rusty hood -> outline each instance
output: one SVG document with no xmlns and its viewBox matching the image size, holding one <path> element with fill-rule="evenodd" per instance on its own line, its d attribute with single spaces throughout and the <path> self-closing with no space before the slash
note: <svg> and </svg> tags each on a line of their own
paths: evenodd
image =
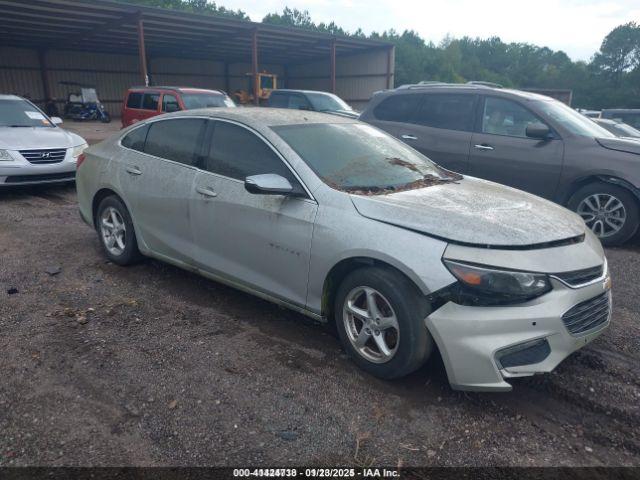
<svg viewBox="0 0 640 480">
<path fill-rule="evenodd" d="M 524 247 L 560 241 L 578 237 L 585 233 L 585 224 L 579 216 L 568 210 L 542 198 L 505 186 L 471 177 L 467 177 L 457 182 L 431 186 L 425 188 L 384 195 L 351 195 L 352 202 L 359 213 L 365 217 L 459 243 L 500 247 Z"/>
</svg>

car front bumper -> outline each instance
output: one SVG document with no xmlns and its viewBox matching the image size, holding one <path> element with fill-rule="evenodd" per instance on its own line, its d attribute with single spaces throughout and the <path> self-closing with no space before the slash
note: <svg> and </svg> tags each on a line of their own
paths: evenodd
<svg viewBox="0 0 640 480">
<path fill-rule="evenodd" d="M 59 183 L 70 182 L 75 180 L 76 165 L 76 159 L 72 157 L 70 148 L 69 147 L 63 160 L 56 163 L 38 164 L 30 163 L 25 159 L 16 151 L 10 152 L 14 159 L 13 161 L 0 161 L 0 188 L 27 185 L 33 185 Z"/>
<path fill-rule="evenodd" d="M 611 311 L 611 294 L 609 290 L 609 275 L 582 288 L 571 288 L 552 278 L 554 289 L 546 295 L 527 303 L 509 306 L 464 306 L 449 302 L 427 317 L 425 323 L 439 347 L 452 388 L 459 390 L 482 391 L 508 391 L 513 388 L 505 379 L 550 372 L 571 353 L 584 346 L 599 336 L 610 323 Z M 608 302 L 607 320 L 583 334 L 572 335 L 564 325 L 562 316 L 576 305 L 606 294 Z M 544 339 L 548 344 L 537 351 L 532 347 L 534 363 L 505 367 L 500 362 L 499 356 L 512 346 L 511 351 L 530 346 L 544 344 Z"/>
</svg>

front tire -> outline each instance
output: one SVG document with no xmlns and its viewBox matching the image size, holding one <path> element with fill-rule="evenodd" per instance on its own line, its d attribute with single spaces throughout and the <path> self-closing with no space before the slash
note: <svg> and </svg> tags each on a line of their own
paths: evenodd
<svg viewBox="0 0 640 480">
<path fill-rule="evenodd" d="M 580 188 L 571 198 L 568 203 L 568 207 L 582 217 L 586 224 L 600 240 L 604 246 L 618 246 L 623 244 L 631 238 L 637 232 L 639 221 L 639 211 L 638 202 L 631 192 L 619 186 L 601 182 L 595 182 Z"/>
<path fill-rule="evenodd" d="M 136 237 L 131 217 L 124 203 L 117 196 L 110 196 L 103 199 L 100 203 L 97 210 L 96 227 L 104 251 L 109 260 L 119 265 L 129 265 L 137 262 L 143 257 L 139 251 Z"/>
<path fill-rule="evenodd" d="M 431 311 L 429 303 L 413 283 L 401 274 L 389 268 L 367 267 L 352 272 L 344 279 L 339 288 L 335 299 L 334 314 L 337 330 L 343 346 L 348 354 L 359 367 L 371 374 L 382 379 L 391 379 L 405 376 L 422 366 L 427 360 L 433 349 L 433 340 L 424 323 L 424 319 Z"/>
</svg>

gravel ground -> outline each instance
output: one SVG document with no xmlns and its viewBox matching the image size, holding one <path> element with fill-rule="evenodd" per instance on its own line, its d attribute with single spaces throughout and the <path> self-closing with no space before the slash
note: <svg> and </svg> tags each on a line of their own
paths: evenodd
<svg viewBox="0 0 640 480">
<path fill-rule="evenodd" d="M 211 281 L 152 260 L 127 269 L 105 262 L 96 234 L 79 219 L 73 186 L 0 191 L 0 405 L 0 465 L 235 465 L 431 465 L 640 465 L 640 289 L 640 241 L 608 252 L 614 287 L 614 314 L 611 328 L 600 338 L 565 361 L 553 374 L 517 381 L 513 392 L 500 394 L 466 394 L 450 390 L 437 355 L 424 369 L 400 381 L 386 382 L 372 378 L 355 367 L 344 355 L 333 332 L 299 315 Z"/>
</svg>

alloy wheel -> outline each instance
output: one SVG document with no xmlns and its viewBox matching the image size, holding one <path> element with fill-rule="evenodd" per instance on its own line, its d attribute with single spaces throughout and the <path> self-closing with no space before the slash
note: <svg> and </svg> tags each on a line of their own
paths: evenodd
<svg viewBox="0 0 640 480">
<path fill-rule="evenodd" d="M 343 308 L 343 320 L 349 341 L 362 357 L 374 363 L 386 363 L 394 357 L 399 345 L 399 324 L 395 313 L 389 301 L 378 291 L 369 287 L 361 286 L 355 288 L 346 296 Z"/>
<path fill-rule="evenodd" d="M 584 198 L 578 205 L 577 212 L 583 219 L 588 227 L 600 238 L 605 238 L 617 234 L 623 227 L 627 218 L 627 213 L 622 201 L 613 195 L 609 194 L 596 193 Z"/>
<path fill-rule="evenodd" d="M 102 213 L 100 223 L 101 234 L 106 248 L 112 255 L 119 256 L 123 254 L 126 246 L 126 226 L 123 218 L 119 211 L 113 207 L 107 207 Z"/>
</svg>

